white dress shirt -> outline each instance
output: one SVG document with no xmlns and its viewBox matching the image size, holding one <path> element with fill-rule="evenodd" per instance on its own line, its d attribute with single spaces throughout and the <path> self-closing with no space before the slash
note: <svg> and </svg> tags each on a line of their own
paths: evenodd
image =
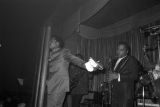
<svg viewBox="0 0 160 107">
<path fill-rule="evenodd" d="M 121 60 L 125 58 L 127 56 L 123 56 L 125 57 L 119 58 L 118 59 L 114 67 L 114 71 L 116 69 Z M 118 82 L 120 82 L 120 73 L 118 73 Z"/>
</svg>

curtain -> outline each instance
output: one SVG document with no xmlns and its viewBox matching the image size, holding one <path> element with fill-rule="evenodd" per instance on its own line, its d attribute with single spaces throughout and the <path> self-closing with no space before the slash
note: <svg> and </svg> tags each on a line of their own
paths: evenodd
<svg viewBox="0 0 160 107">
<path fill-rule="evenodd" d="M 130 45 L 131 49 L 131 55 L 136 57 L 140 62 L 143 66 L 144 65 L 146 64 L 146 60 L 144 57 L 144 53 L 143 48 L 145 44 L 149 44 L 151 45 L 153 40 L 152 40 L 151 36 L 149 39 L 144 33 L 141 32 L 139 28 L 136 28 L 129 31 L 119 35 L 108 38 L 91 39 L 87 39 L 83 37 L 79 36 L 77 36 L 77 44 L 78 42 L 77 49 L 77 53 L 80 53 L 85 56 L 85 58 L 87 61 L 89 57 L 92 57 L 97 60 L 100 60 L 103 65 L 106 66 L 109 59 L 110 58 L 112 58 L 116 56 L 116 51 L 118 43 L 121 41 L 127 42 Z M 90 84 L 90 91 L 100 91 L 101 89 L 101 84 L 104 80 L 104 74 L 102 73 L 95 73 L 97 74 L 93 74 L 93 79 Z M 152 57 L 150 57 L 150 58 L 154 64 L 155 63 L 157 62 L 157 51 L 154 51 L 150 53 Z M 160 22 L 160 21 L 156 21 L 156 22 L 141 26 L 146 28 L 147 27 L 159 24 Z"/>
<path fill-rule="evenodd" d="M 127 42 L 130 45 L 131 49 L 131 55 L 135 56 L 142 64 L 143 62 L 143 51 L 142 49 L 144 45 L 144 38 L 143 34 L 141 34 L 138 28 L 130 31 L 117 36 L 112 37 L 108 38 L 91 39 L 87 39 L 79 36 L 80 37 L 77 37 L 78 44 L 77 49 L 77 53 L 80 53 L 85 56 L 85 60 L 88 60 L 89 57 L 93 57 L 96 60 L 100 60 L 101 63 L 105 66 L 107 66 L 109 58 L 114 58 L 116 55 L 116 51 L 118 43 L 121 41 Z M 100 72 L 97 72 L 93 74 L 93 79 L 91 82 L 90 91 L 100 91 L 101 89 L 101 84 L 104 80 L 104 74 Z"/>
</svg>

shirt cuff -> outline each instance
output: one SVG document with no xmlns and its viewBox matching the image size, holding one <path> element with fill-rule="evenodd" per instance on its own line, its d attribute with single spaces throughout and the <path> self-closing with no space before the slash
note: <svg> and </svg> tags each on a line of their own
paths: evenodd
<svg viewBox="0 0 160 107">
<path fill-rule="evenodd" d="M 118 72 L 118 82 L 120 82 L 120 74 Z"/>
</svg>

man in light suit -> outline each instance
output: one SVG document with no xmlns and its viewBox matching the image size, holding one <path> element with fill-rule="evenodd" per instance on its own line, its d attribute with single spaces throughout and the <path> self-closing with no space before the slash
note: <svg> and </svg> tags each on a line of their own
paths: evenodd
<svg viewBox="0 0 160 107">
<path fill-rule="evenodd" d="M 118 46 L 117 53 L 118 55 L 118 59 L 112 61 L 112 63 L 113 73 L 110 73 L 109 77 L 109 81 L 112 81 L 113 86 L 112 91 L 112 102 L 111 107 L 133 107 L 134 105 L 133 101 L 134 93 L 134 82 L 137 78 L 137 75 L 139 67 L 138 62 L 134 57 L 129 55 L 130 49 L 130 47 L 125 42 L 121 42 Z"/>
<path fill-rule="evenodd" d="M 47 84 L 47 107 L 62 107 L 64 101 L 65 95 L 66 97 L 66 92 L 69 92 L 69 75 L 68 71 L 69 63 L 71 62 L 76 65 L 82 68 L 86 69 L 85 62 L 85 61 L 71 54 L 71 52 L 67 49 L 63 48 L 63 42 L 60 38 L 56 37 L 53 37 L 50 41 L 49 45 L 50 53 L 49 58 L 49 62 Z"/>
</svg>

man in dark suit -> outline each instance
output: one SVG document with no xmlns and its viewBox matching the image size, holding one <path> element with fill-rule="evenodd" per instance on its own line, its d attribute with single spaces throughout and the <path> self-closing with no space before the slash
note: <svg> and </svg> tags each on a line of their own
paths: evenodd
<svg viewBox="0 0 160 107">
<path fill-rule="evenodd" d="M 72 107 L 80 107 L 80 102 L 82 98 L 83 95 L 88 94 L 89 82 L 88 75 L 89 75 L 87 71 L 84 69 L 77 66 L 73 64 L 70 64 L 69 71 L 70 80 L 70 84 L 71 88 L 70 93 L 72 100 Z M 76 56 L 82 59 L 84 59 L 82 55 L 80 54 L 76 54 Z"/>
<path fill-rule="evenodd" d="M 129 55 L 130 49 L 130 47 L 124 42 L 120 42 L 122 43 L 119 43 L 117 51 L 118 59 L 112 61 L 112 64 L 113 72 L 109 74 L 109 81 L 111 81 L 113 85 L 112 90 L 112 102 L 111 107 L 133 107 L 134 105 L 133 98 L 134 100 L 134 82 L 137 78 L 137 75 L 139 67 L 138 62 L 134 57 Z"/>
</svg>

